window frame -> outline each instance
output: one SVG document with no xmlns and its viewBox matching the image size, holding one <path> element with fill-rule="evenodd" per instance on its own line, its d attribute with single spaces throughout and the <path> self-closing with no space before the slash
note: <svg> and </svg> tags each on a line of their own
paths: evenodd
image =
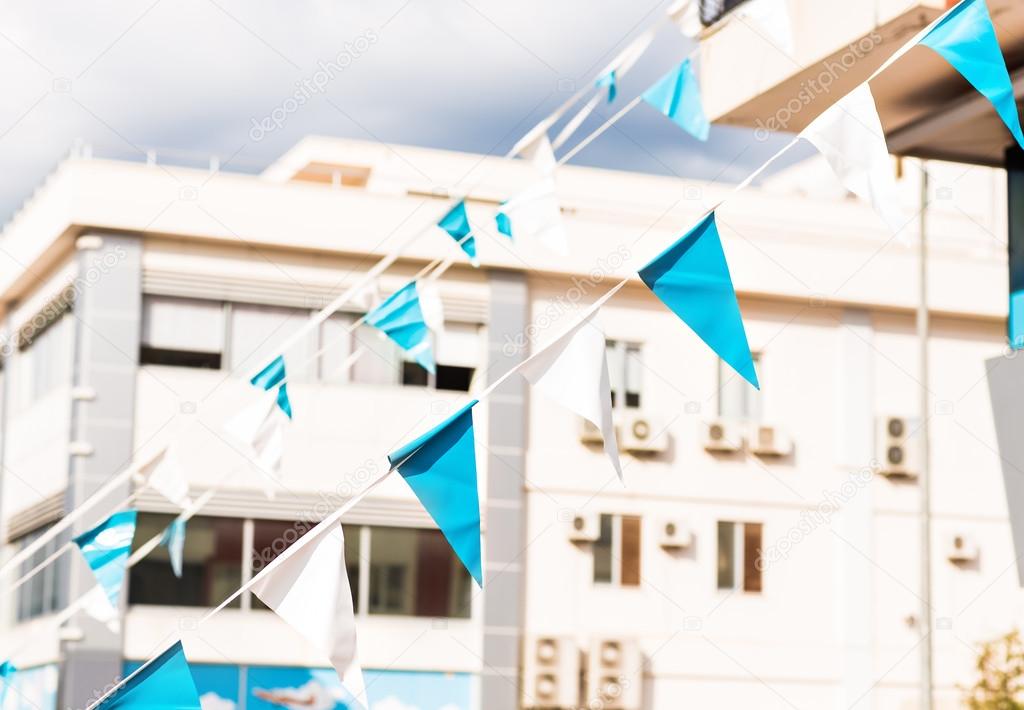
<svg viewBox="0 0 1024 710">
<path fill-rule="evenodd" d="M 723 359 L 718 359 L 717 400 L 717 414 L 720 419 L 742 423 L 758 423 L 764 420 L 764 405 L 761 391 L 755 389 L 727 363 Z M 740 414 L 726 413 L 723 406 L 725 399 L 724 395 L 727 387 L 735 387 L 741 390 L 743 394 L 743 410 Z M 752 351 L 751 356 L 753 365 L 759 377 L 762 375 L 763 353 L 759 351 Z"/>
<path fill-rule="evenodd" d="M 737 592 L 753 595 L 762 595 L 764 591 L 764 568 L 757 562 L 762 558 L 764 551 L 764 523 L 748 521 L 718 520 L 716 527 L 716 590 L 720 593 L 731 594 Z M 731 586 L 722 586 L 721 571 L 717 564 L 721 554 L 722 536 L 721 531 L 724 524 L 730 526 L 732 531 L 731 572 Z M 747 528 L 757 528 L 759 545 L 757 558 L 751 562 L 756 573 L 757 583 L 755 587 L 748 586 Z"/>
<path fill-rule="evenodd" d="M 636 589 L 641 587 L 643 582 L 642 570 L 643 566 L 643 517 L 639 515 L 610 513 L 602 513 L 599 517 L 599 530 L 603 528 L 604 520 L 610 519 L 611 523 L 610 566 L 610 580 L 597 579 L 596 552 L 592 550 L 592 560 L 593 564 L 591 578 L 594 586 L 621 589 Z M 637 529 L 635 576 L 636 582 L 624 582 L 627 561 L 624 555 L 624 524 L 626 520 L 636 523 Z M 597 546 L 598 540 L 595 540 L 593 545 Z"/>
<path fill-rule="evenodd" d="M 606 362 L 608 360 L 610 386 L 612 397 L 613 409 L 617 411 L 638 411 L 643 409 L 644 403 L 644 389 L 642 376 L 635 391 L 631 390 L 630 358 L 634 358 L 638 364 L 638 373 L 644 368 L 642 355 L 645 346 L 642 342 L 612 338 L 606 338 L 605 345 Z M 635 403 L 631 404 L 631 394 L 636 396 Z M 615 375 L 616 366 L 621 366 L 621 370 Z M 616 382 L 621 383 L 621 391 L 616 386 Z M 615 357 L 609 357 L 613 352 Z"/>
</svg>

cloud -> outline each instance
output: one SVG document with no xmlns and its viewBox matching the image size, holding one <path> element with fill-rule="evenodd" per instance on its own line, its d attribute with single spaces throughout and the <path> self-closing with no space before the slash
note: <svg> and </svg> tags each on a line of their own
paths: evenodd
<svg viewBox="0 0 1024 710">
<path fill-rule="evenodd" d="M 237 706 L 235 702 L 220 696 L 214 692 L 209 692 L 202 695 L 200 699 L 202 710 L 236 710 Z"/>
<path fill-rule="evenodd" d="M 372 703 L 372 707 L 371 710 L 421 710 L 419 707 L 406 704 L 397 697 L 392 695 L 385 698 L 385 699 Z"/>
</svg>

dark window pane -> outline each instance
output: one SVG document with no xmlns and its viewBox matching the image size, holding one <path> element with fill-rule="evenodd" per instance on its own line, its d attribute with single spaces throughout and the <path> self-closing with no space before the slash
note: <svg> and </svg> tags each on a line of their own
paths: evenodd
<svg viewBox="0 0 1024 710">
<path fill-rule="evenodd" d="M 721 590 L 735 589 L 735 524 L 730 522 L 719 522 L 717 535 L 718 543 L 718 558 L 717 587 Z"/>
<path fill-rule="evenodd" d="M 641 521 L 639 517 L 626 516 L 621 519 L 621 535 L 622 557 L 621 582 L 622 586 L 639 586 L 641 581 Z"/>
<path fill-rule="evenodd" d="M 599 583 L 612 583 L 612 551 L 613 525 L 614 519 L 612 515 L 602 514 L 600 518 L 600 534 L 598 538 L 593 544 L 594 582 Z"/>
<path fill-rule="evenodd" d="M 183 556 L 183 575 L 180 580 L 175 577 L 171 568 L 167 549 L 161 545 L 130 570 L 129 603 L 175 606 L 217 606 L 241 585 L 242 545 L 242 519 L 197 517 L 187 521 Z M 164 530 L 174 516 L 145 513 L 139 515 L 133 550 Z M 237 608 L 240 601 L 236 599 L 229 606 Z"/>
<path fill-rule="evenodd" d="M 361 551 L 361 536 L 362 528 L 344 525 L 343 529 L 345 537 L 345 561 L 347 574 L 353 597 L 354 610 L 359 611 L 359 591 Z"/>
<path fill-rule="evenodd" d="M 474 369 L 469 367 L 465 367 L 442 365 L 438 365 L 436 369 L 436 389 L 469 392 Z"/>
<path fill-rule="evenodd" d="M 386 528 L 376 527 L 371 529 L 369 613 L 414 616 L 446 616 L 468 618 L 470 613 L 468 574 L 452 551 L 440 531 L 405 528 Z"/>
<path fill-rule="evenodd" d="M 61 557 L 39 570 L 27 581 L 18 587 L 15 603 L 15 616 L 18 621 L 24 621 L 57 611 L 61 608 L 61 591 L 68 557 Z M 24 575 L 35 569 L 52 555 L 62 544 L 59 536 L 40 548 L 19 566 L 19 574 Z M 18 542 L 18 549 L 23 550 L 30 544 L 41 537 L 50 526 L 48 525 L 24 536 Z"/>
<path fill-rule="evenodd" d="M 142 346 L 140 352 L 140 365 L 159 365 L 207 369 L 221 369 L 221 354 L 163 349 Z"/>
<path fill-rule="evenodd" d="M 427 386 L 429 373 L 418 364 L 414 362 L 402 361 L 402 384 L 409 386 Z"/>
<path fill-rule="evenodd" d="M 759 562 L 762 548 L 762 524 L 746 523 L 744 527 L 744 591 L 751 592 L 762 592 L 762 576 Z"/>
</svg>

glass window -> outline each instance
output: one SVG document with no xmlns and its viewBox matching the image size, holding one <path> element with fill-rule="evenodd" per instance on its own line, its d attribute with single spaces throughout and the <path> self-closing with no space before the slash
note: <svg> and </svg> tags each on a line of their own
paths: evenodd
<svg viewBox="0 0 1024 710">
<path fill-rule="evenodd" d="M 231 307 L 230 347 L 230 369 L 244 374 L 262 367 L 282 343 L 307 325 L 312 314 L 309 310 L 303 309 L 233 303 Z M 310 332 L 287 350 L 287 377 L 291 382 L 308 380 L 312 367 L 311 359 L 315 351 L 317 337 L 315 332 Z"/>
<path fill-rule="evenodd" d="M 187 522 L 183 559 L 183 574 L 180 580 L 173 575 L 166 547 L 159 546 L 130 570 L 129 603 L 174 606 L 216 606 L 241 586 L 243 551 L 242 540 L 243 520 L 234 518 L 195 517 Z M 174 516 L 142 512 L 138 519 L 133 551 L 154 536 L 162 533 Z M 237 598 L 229 605 L 236 609 L 240 604 Z"/>
<path fill-rule="evenodd" d="M 16 619 L 20 622 L 58 611 L 63 606 L 60 600 L 66 572 L 67 559 L 62 557 L 46 566 L 17 589 L 16 608 Z M 53 554 L 61 545 L 59 535 L 39 549 L 21 564 L 19 569 L 20 575 L 24 575 L 37 567 Z M 51 526 L 44 526 L 20 538 L 16 544 L 17 549 L 22 550 L 39 538 Z"/>
<path fill-rule="evenodd" d="M 349 331 L 355 319 L 352 315 L 343 313 L 335 313 L 322 323 L 320 327 L 320 339 L 319 348 L 322 352 L 319 361 L 320 370 L 319 379 L 324 382 L 333 383 L 345 383 L 351 379 L 351 368 L 348 364 L 348 360 L 354 351 L 353 344 L 353 334 Z"/>
<path fill-rule="evenodd" d="M 718 568 L 717 585 L 719 590 L 734 590 L 742 588 L 745 592 L 760 593 L 763 589 L 761 564 L 763 525 L 759 523 L 718 522 Z"/>
<path fill-rule="evenodd" d="M 470 617 L 470 576 L 450 548 L 442 533 L 437 530 L 405 528 L 374 527 L 370 530 L 368 611 L 372 614 L 466 618 Z"/>
<path fill-rule="evenodd" d="M 642 347 L 638 344 L 609 340 L 606 344 L 606 353 L 608 365 L 613 407 L 641 408 L 643 374 Z"/>
<path fill-rule="evenodd" d="M 621 520 L 622 559 L 621 576 L 621 585 L 626 586 L 639 586 L 641 579 L 640 565 L 641 551 L 641 518 L 631 516 L 623 516 Z"/>
<path fill-rule="evenodd" d="M 624 586 L 639 586 L 641 582 L 641 518 L 634 516 L 622 516 L 604 514 L 600 515 L 600 535 L 593 545 L 594 567 L 594 582 L 613 584 Z"/>
<path fill-rule="evenodd" d="M 143 299 L 143 312 L 140 360 L 141 364 L 167 365 L 211 369 L 220 369 L 224 343 L 224 308 L 222 303 L 215 301 L 146 295 Z"/>
<path fill-rule="evenodd" d="M 61 387 L 70 386 L 72 378 L 73 322 L 71 314 L 66 312 L 32 336 L 30 340 L 22 344 L 14 369 L 16 374 L 20 392 L 19 404 L 28 406 Z"/>
<path fill-rule="evenodd" d="M 600 534 L 598 538 L 593 544 L 594 572 L 594 583 L 612 583 L 613 579 L 612 571 L 613 515 L 601 514 L 600 519 Z"/>
<path fill-rule="evenodd" d="M 761 417 L 761 393 L 752 386 L 726 363 L 719 360 L 719 416 L 723 418 L 741 421 L 759 421 Z M 757 354 L 753 354 L 753 361 L 759 376 L 763 375 L 760 368 L 761 357 Z"/>
<path fill-rule="evenodd" d="M 400 348 L 379 330 L 370 326 L 362 325 L 354 333 L 356 345 L 365 351 L 352 367 L 351 381 L 367 384 L 392 385 L 398 382 L 400 355 Z"/>
</svg>

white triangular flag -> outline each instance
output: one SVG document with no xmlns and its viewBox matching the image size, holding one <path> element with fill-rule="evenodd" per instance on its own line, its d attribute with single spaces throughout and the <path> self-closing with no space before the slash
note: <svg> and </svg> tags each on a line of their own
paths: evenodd
<svg viewBox="0 0 1024 710">
<path fill-rule="evenodd" d="M 368 708 L 361 669 L 358 662 L 353 601 L 344 558 L 344 533 L 339 523 L 308 533 L 317 537 L 308 541 L 303 537 L 303 546 L 264 572 L 251 588 L 252 592 L 330 660 L 345 688 L 364 708 Z"/>
<path fill-rule="evenodd" d="M 142 469 L 141 472 L 147 481 L 148 485 L 177 506 L 183 509 L 187 508 L 191 505 L 187 480 L 174 452 L 170 446 L 162 452 Z"/>
<path fill-rule="evenodd" d="M 102 585 L 96 585 L 83 598 L 82 605 L 82 611 L 95 620 L 103 624 L 113 633 L 120 633 L 120 624 L 119 611 L 111 603 Z"/>
<path fill-rule="evenodd" d="M 823 155 L 846 188 L 873 206 L 894 233 L 899 232 L 905 224 L 898 201 L 892 161 L 889 155 L 881 123 L 869 85 L 865 82 L 828 109 L 801 132 L 800 136 L 813 144 Z"/>
<path fill-rule="evenodd" d="M 743 20 L 748 21 L 757 26 L 763 34 L 765 39 L 788 56 L 794 56 L 794 46 L 792 24 L 788 6 L 788 0 L 749 0 L 737 9 L 737 15 Z"/>
<path fill-rule="evenodd" d="M 546 248 L 561 255 L 569 255 L 568 242 L 553 178 L 545 178 L 503 204 L 500 211 L 508 217 L 515 240 L 524 242 L 534 240 Z"/>
<path fill-rule="evenodd" d="M 443 304 L 435 279 L 425 279 L 417 282 L 417 289 L 419 296 L 419 304 L 423 319 L 428 328 L 436 334 L 444 331 L 444 311 Z"/>
<path fill-rule="evenodd" d="M 224 430 L 251 450 L 255 461 L 265 474 L 275 481 L 280 472 L 284 450 L 284 426 L 290 421 L 277 404 L 278 392 L 276 387 L 268 391 L 260 393 L 259 401 L 239 412 L 236 416 L 225 423 Z M 268 482 L 266 489 L 268 497 L 273 497 L 273 490 Z"/>
<path fill-rule="evenodd" d="M 587 310 L 580 321 L 519 366 L 519 371 L 531 384 L 556 402 L 580 415 L 600 429 L 604 440 L 604 450 L 621 480 L 622 474 L 614 428 L 610 381 L 606 355 L 606 341 L 604 332 L 594 319 L 601 306 L 622 287 L 621 283 Z"/>
<path fill-rule="evenodd" d="M 523 157 L 533 163 L 533 166 L 543 175 L 547 175 L 554 171 L 557 166 L 557 162 L 552 145 L 546 133 L 542 133 L 533 140 L 522 148 L 520 152 Z"/>
<path fill-rule="evenodd" d="M 700 3 L 696 0 L 677 0 L 665 11 L 669 18 L 686 37 L 697 38 L 704 29 L 700 19 Z"/>
</svg>

